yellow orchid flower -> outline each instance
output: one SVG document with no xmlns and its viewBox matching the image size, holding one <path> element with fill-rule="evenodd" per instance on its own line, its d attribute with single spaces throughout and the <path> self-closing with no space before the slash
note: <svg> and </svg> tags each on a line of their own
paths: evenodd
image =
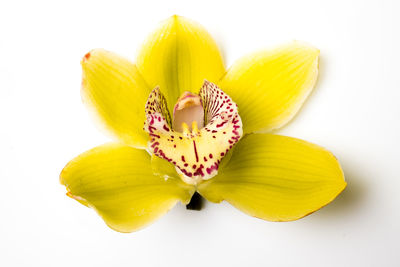
<svg viewBox="0 0 400 267">
<path fill-rule="evenodd" d="M 110 228 L 122 232 L 133 232 L 152 222 L 172 208 L 179 201 L 187 205 L 196 193 L 208 200 L 217 203 L 225 200 L 249 215 L 272 221 L 287 221 L 299 219 L 328 204 L 346 187 L 342 170 L 336 158 L 327 150 L 302 140 L 267 133 L 284 125 L 295 115 L 313 88 L 317 79 L 319 51 L 311 46 L 295 42 L 270 50 L 258 52 L 244 57 L 235 63 L 226 71 L 219 49 L 213 39 L 201 25 L 182 17 L 172 16 L 150 35 L 142 47 L 135 64 L 113 53 L 98 48 L 85 55 L 81 62 L 83 70 L 82 92 L 83 100 L 100 119 L 103 125 L 119 142 L 99 146 L 80 155 L 67 164 L 60 175 L 60 182 L 67 187 L 67 195 L 83 204 L 96 210 Z"/>
</svg>

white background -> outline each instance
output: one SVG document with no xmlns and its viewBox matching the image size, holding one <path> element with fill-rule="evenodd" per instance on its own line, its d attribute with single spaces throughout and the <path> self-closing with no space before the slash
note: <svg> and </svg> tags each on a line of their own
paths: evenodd
<svg viewBox="0 0 400 267">
<path fill-rule="evenodd" d="M 37 1 L 0 1 L 0 266 L 399 266 L 400 211 L 399 126 L 400 73 L 399 2 L 393 1 L 224 1 L 109 1 L 75 2 Z M 308 42 L 321 49 L 320 76 L 316 89 L 293 122 L 278 133 L 304 139 L 326 147 L 340 159 L 349 186 L 334 202 L 321 210 L 299 221 L 284 223 L 272 223 L 249 217 L 227 204 L 209 204 L 200 212 L 187 210 L 180 204 L 159 221 L 136 233 L 122 234 L 110 230 L 93 211 L 65 196 L 65 188 L 58 183 L 58 175 L 65 164 L 77 154 L 110 140 L 97 130 L 80 99 L 81 57 L 92 48 L 105 48 L 134 60 L 136 52 L 143 39 L 162 20 L 174 14 L 178 14 L 197 20 L 209 30 L 222 48 L 228 66 L 237 58 L 256 49 L 265 48 L 295 39 Z"/>
</svg>

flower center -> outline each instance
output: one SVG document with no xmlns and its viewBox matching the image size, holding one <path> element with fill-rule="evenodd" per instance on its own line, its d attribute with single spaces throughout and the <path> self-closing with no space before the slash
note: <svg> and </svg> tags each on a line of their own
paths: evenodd
<svg viewBox="0 0 400 267">
<path fill-rule="evenodd" d="M 145 122 L 144 130 L 150 134 L 149 150 L 157 156 L 166 160 L 175 165 L 177 172 L 185 183 L 195 184 L 202 180 L 210 179 L 217 174 L 219 165 L 222 159 L 233 146 L 242 137 L 242 123 L 238 111 L 237 105 L 220 89 L 215 84 L 205 81 L 198 95 L 186 92 L 179 98 L 174 108 L 173 124 L 171 121 L 165 99 L 157 87 L 151 92 L 146 104 L 146 114 L 147 118 Z"/>
<path fill-rule="evenodd" d="M 202 105 L 200 96 L 193 94 L 189 92 L 184 92 L 177 102 L 174 108 L 173 115 L 173 127 L 174 131 L 181 132 L 181 134 L 185 130 L 192 131 L 193 128 L 202 129 L 204 126 L 204 110 Z"/>
</svg>

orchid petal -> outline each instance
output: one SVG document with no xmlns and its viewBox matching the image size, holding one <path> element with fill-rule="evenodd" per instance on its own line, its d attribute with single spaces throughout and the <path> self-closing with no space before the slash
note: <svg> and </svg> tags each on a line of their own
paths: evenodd
<svg viewBox="0 0 400 267">
<path fill-rule="evenodd" d="M 342 170 L 337 160 L 330 152 L 316 145 L 294 138 L 269 134 L 251 134 L 246 136 L 236 145 L 235 150 L 230 160 L 217 176 L 198 185 L 198 192 L 208 200 L 216 203 L 226 200 L 240 210 L 252 216 L 271 221 L 289 221 L 298 219 L 307 215 L 330 203 L 346 186 Z"/>
<path fill-rule="evenodd" d="M 141 73 L 151 88 L 159 87 L 164 93 L 169 105 L 169 110 L 172 114 L 172 109 L 179 96 L 186 91 L 197 92 L 202 85 L 205 79 L 216 83 L 224 74 L 225 70 L 221 54 L 215 42 L 208 32 L 200 25 L 188 19 L 175 15 L 163 22 L 148 38 L 143 45 L 137 58 L 137 65 Z"/>
<path fill-rule="evenodd" d="M 150 157 L 146 151 L 115 143 L 100 146 L 86 152 L 77 157 L 67 164 L 60 175 L 60 182 L 65 185 L 68 191 L 67 195 L 75 199 L 81 203 L 96 210 L 110 228 L 122 232 L 130 232 L 140 229 L 163 215 L 179 201 L 186 204 L 190 201 L 194 188 L 184 183 L 179 179 L 171 176 L 167 179 L 153 174 Z"/>
<path fill-rule="evenodd" d="M 258 132 L 268 132 L 283 126 L 296 114 L 315 85 L 318 74 L 318 62 L 319 50 L 299 42 L 295 42 L 277 48 L 272 50 L 258 52 L 244 57 L 236 62 L 228 71 L 226 75 L 219 83 L 220 88 L 230 95 L 240 108 L 240 114 L 243 121 L 245 133 Z"/>
<path fill-rule="evenodd" d="M 81 93 L 84 102 L 100 120 L 102 124 L 113 136 L 127 144 L 137 147 L 146 147 L 147 141 L 147 136 L 142 129 L 143 121 L 145 117 L 144 108 L 147 97 L 150 91 L 147 85 L 134 64 L 123 58 L 113 53 L 100 49 L 95 49 L 85 55 L 82 61 L 83 76 Z"/>
</svg>

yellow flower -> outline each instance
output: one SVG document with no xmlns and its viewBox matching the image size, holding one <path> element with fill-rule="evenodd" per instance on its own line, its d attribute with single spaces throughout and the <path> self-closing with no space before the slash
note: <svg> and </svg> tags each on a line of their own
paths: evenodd
<svg viewBox="0 0 400 267">
<path fill-rule="evenodd" d="M 67 187 L 67 195 L 94 209 L 112 229 L 122 232 L 129 232 L 137 230 L 152 222 L 173 207 L 179 201 L 187 205 L 195 192 L 212 202 L 227 201 L 247 214 L 270 221 L 287 221 L 299 219 L 328 204 L 346 187 L 342 170 L 336 158 L 323 148 L 301 140 L 267 133 L 284 125 L 295 115 L 315 85 L 318 73 L 318 50 L 302 43 L 295 42 L 270 50 L 258 52 L 244 57 L 235 63 L 226 71 L 219 49 L 207 31 L 195 22 L 178 16 L 167 19 L 145 42 L 135 64 L 113 53 L 100 49 L 96 49 L 86 54 L 82 61 L 83 74 L 82 89 L 83 100 L 100 119 L 103 125 L 119 142 L 102 145 L 80 155 L 67 164 L 60 176 L 60 182 Z"/>
</svg>

